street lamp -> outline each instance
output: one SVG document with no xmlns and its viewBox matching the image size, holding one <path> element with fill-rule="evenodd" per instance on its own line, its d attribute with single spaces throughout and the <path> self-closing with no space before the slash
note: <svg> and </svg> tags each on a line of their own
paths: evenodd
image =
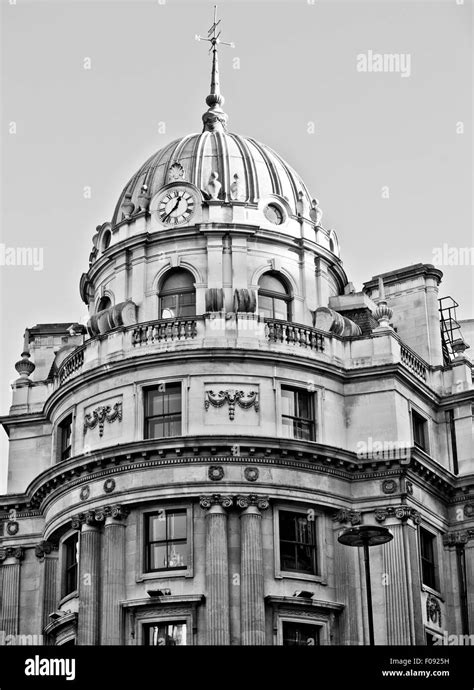
<svg viewBox="0 0 474 690">
<path fill-rule="evenodd" d="M 369 644 L 374 646 L 374 633 L 372 603 L 371 582 L 370 574 L 369 547 L 386 543 L 393 539 L 393 534 L 385 527 L 374 525 L 361 525 L 344 530 L 339 536 L 338 541 L 343 544 L 354 547 L 358 547 L 362 546 L 364 550 L 364 555 L 368 611 L 369 635 Z"/>
</svg>

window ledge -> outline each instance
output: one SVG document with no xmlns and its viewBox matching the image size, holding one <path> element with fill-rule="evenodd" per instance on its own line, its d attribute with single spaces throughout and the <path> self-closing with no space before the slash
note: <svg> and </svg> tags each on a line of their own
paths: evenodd
<svg viewBox="0 0 474 690">
<path fill-rule="evenodd" d="M 429 585 L 422 584 L 422 588 L 421 586 L 422 591 L 433 595 L 437 598 L 444 603 L 444 599 L 440 591 L 440 590 L 435 589 L 428 586 Z"/>
<path fill-rule="evenodd" d="M 310 598 L 306 598 L 271 595 L 267 595 L 264 600 L 270 604 L 279 606 L 282 605 L 288 605 L 290 604 L 299 607 L 309 607 L 321 609 L 326 609 L 339 612 L 345 608 L 345 604 L 341 603 Z"/>
<path fill-rule="evenodd" d="M 278 571 L 275 576 L 275 579 L 288 579 L 303 580 L 313 582 L 315 582 L 324 586 L 327 586 L 327 578 L 323 576 L 319 575 L 312 575 L 303 573 L 288 571 Z"/>
<path fill-rule="evenodd" d="M 73 599 L 78 598 L 79 595 L 78 590 L 76 590 L 61 598 L 58 604 L 58 608 L 60 607 L 69 601 Z"/>
<path fill-rule="evenodd" d="M 141 582 L 154 580 L 158 580 L 180 578 L 192 578 L 193 574 L 192 570 L 188 569 L 186 570 L 182 570 L 164 571 L 147 573 L 143 573 L 136 577 L 136 583 Z"/>
<path fill-rule="evenodd" d="M 127 600 L 119 602 L 121 607 L 127 609 L 131 608 L 132 609 L 152 606 L 157 604 L 164 605 L 183 605 L 196 606 L 201 604 L 205 601 L 205 597 L 202 593 L 195 595 L 175 595 L 155 596 L 144 598 L 131 600 Z"/>
</svg>

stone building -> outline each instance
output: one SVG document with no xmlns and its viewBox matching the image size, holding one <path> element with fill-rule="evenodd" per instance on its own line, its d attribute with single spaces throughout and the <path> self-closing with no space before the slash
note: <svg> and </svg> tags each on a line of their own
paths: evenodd
<svg viewBox="0 0 474 690">
<path fill-rule="evenodd" d="M 472 435 L 472 370 L 462 335 L 450 328 L 448 310 L 439 307 L 438 289 L 443 274 L 432 265 L 417 264 L 374 277 L 357 293 L 344 272 L 336 233 L 323 225 L 321 208 L 295 170 L 264 144 L 228 131 L 217 70 L 217 42 L 211 38 L 213 60 L 211 86 L 201 133 L 184 136 L 152 155 L 123 188 L 111 220 L 96 228 L 88 271 L 80 279 L 80 293 L 90 312 L 88 324 L 40 324 L 26 331 L 10 412 L 0 420 L 10 439 L 8 493 L 0 498 L 0 635 L 4 644 L 41 640 L 51 645 L 361 645 L 367 643 L 367 605 L 362 555 L 337 541 L 341 530 L 351 526 L 374 524 L 388 527 L 394 539 L 370 550 L 376 644 L 431 645 L 449 634 L 474 635 L 474 465 Z"/>
</svg>

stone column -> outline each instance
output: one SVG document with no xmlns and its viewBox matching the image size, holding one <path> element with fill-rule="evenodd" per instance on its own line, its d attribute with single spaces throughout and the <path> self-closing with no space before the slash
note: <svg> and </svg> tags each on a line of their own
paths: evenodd
<svg viewBox="0 0 474 690">
<path fill-rule="evenodd" d="M 103 552 L 102 605 L 101 630 L 101 645 L 122 645 L 122 616 L 120 603 L 125 597 L 125 520 L 127 512 L 122 506 L 113 506 L 104 509 L 105 523 L 103 539 Z"/>
<path fill-rule="evenodd" d="M 267 509 L 269 505 L 268 497 L 253 495 L 237 496 L 237 506 L 243 510 L 241 517 L 241 645 L 265 645 L 264 573 L 263 568 L 263 554 L 261 520 L 262 516 L 260 511 Z"/>
<path fill-rule="evenodd" d="M 58 545 L 48 541 L 41 541 L 35 548 L 35 554 L 41 563 L 40 603 L 41 609 L 41 633 L 43 634 L 44 629 L 51 621 L 49 616 L 57 607 L 57 581 Z M 48 639 L 44 637 L 44 644 L 47 645 L 50 643 Z"/>
<path fill-rule="evenodd" d="M 409 506 L 403 505 L 394 507 L 376 509 L 375 514 L 375 519 L 379 524 L 385 522 L 387 517 L 395 518 L 399 521 L 386 525 L 393 534 L 393 539 L 382 546 L 383 590 L 385 596 L 386 644 L 391 645 L 403 645 L 424 644 L 421 635 L 423 627 L 419 591 L 420 591 L 419 558 L 416 543 L 416 527 L 420 522 L 420 515 L 415 509 Z"/>
<path fill-rule="evenodd" d="M 464 545 L 464 552 L 466 584 L 467 602 L 468 618 L 469 634 L 474 636 L 474 538 L 474 533 L 468 542 Z"/>
<path fill-rule="evenodd" d="M 4 631 L 5 636 L 12 635 L 17 635 L 19 632 L 19 606 L 20 584 L 20 575 L 21 561 L 24 557 L 24 549 L 21 547 L 7 547 L 0 550 L 0 559 L 2 575 L 1 610 L 0 611 L 0 630 Z"/>
<path fill-rule="evenodd" d="M 227 527 L 227 514 L 225 509 L 232 507 L 232 497 L 215 494 L 200 497 L 201 508 L 207 510 L 206 521 L 206 581 L 207 593 L 206 600 L 207 622 L 207 645 L 230 645 L 230 624 L 228 556 Z"/>
<path fill-rule="evenodd" d="M 99 645 L 100 587 L 101 536 L 100 527 L 96 520 L 94 512 L 90 510 L 85 516 L 85 520 L 82 524 L 81 528 L 79 558 L 79 577 L 78 581 L 79 597 L 78 632 L 78 645 Z"/>
</svg>

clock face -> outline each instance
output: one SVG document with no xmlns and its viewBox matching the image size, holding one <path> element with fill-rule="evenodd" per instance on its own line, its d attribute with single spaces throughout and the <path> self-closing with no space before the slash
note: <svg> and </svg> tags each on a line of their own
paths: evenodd
<svg viewBox="0 0 474 690">
<path fill-rule="evenodd" d="M 283 214 L 279 207 L 274 204 L 268 204 L 264 210 L 264 214 L 267 219 L 271 222 L 277 225 L 282 224 L 284 219 Z"/>
<path fill-rule="evenodd" d="M 175 225 L 182 224 L 189 220 L 194 210 L 194 198 L 186 189 L 180 188 L 172 188 L 159 200 L 158 211 L 160 219 L 164 224 L 171 225 Z"/>
</svg>

